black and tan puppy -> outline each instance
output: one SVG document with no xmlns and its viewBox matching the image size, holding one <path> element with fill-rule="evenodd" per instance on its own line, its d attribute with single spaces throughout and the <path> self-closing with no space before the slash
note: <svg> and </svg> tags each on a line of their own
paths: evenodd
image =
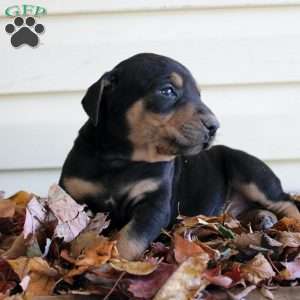
<svg viewBox="0 0 300 300">
<path fill-rule="evenodd" d="M 220 213 L 226 205 L 232 214 L 239 217 L 251 208 L 262 207 L 272 211 L 280 216 L 292 216 L 299 217 L 298 209 L 289 201 L 289 196 L 283 191 L 279 180 L 263 162 L 243 152 L 222 146 L 216 146 L 207 150 L 219 126 L 217 119 L 211 111 L 201 100 L 200 93 L 190 72 L 181 64 L 169 58 L 153 54 L 138 54 L 120 63 L 111 71 L 106 73 L 89 88 L 82 101 L 83 107 L 90 118 L 81 129 L 73 147 L 67 158 L 63 167 L 60 184 L 76 201 L 86 203 L 93 211 L 109 211 L 114 226 L 120 229 L 118 248 L 122 256 L 132 259 L 140 255 L 159 234 L 161 230 L 173 223 L 178 213 L 185 215 L 194 215 L 201 214 L 214 215 Z M 264 226 L 270 226 L 275 222 L 271 214 L 264 219 Z"/>
</svg>

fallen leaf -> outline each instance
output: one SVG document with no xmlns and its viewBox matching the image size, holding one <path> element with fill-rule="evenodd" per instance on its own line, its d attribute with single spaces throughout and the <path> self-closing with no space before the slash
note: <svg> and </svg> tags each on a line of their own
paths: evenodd
<svg viewBox="0 0 300 300">
<path fill-rule="evenodd" d="M 98 212 L 92 219 L 91 219 L 87 226 L 84 230 L 84 232 L 91 232 L 91 231 L 95 232 L 99 235 L 100 235 L 102 231 L 108 227 L 110 223 L 110 220 L 108 220 L 108 214 Z"/>
<path fill-rule="evenodd" d="M 9 291 L 16 287 L 16 286 L 20 281 L 20 279 L 18 275 L 13 269 L 7 261 L 2 258 L 0 258 L 0 293 L 3 294 L 9 293 Z"/>
<path fill-rule="evenodd" d="M 299 232 L 295 232 L 279 231 L 276 235 L 276 240 L 282 243 L 283 247 L 300 247 L 300 234 Z"/>
<path fill-rule="evenodd" d="M 176 269 L 175 265 L 168 264 L 164 263 L 160 263 L 155 271 L 149 275 L 143 276 L 141 277 L 137 276 L 130 279 L 129 280 L 130 283 L 127 291 L 131 292 L 134 297 L 143 299 L 148 298 L 152 298 L 157 292 L 165 283 L 167 280 Z"/>
<path fill-rule="evenodd" d="M 45 222 L 47 214 L 46 203 L 45 199 L 33 197 L 28 204 L 26 208 L 26 215 L 23 232 L 25 238 L 27 238 L 31 233 L 31 235 L 35 235 L 37 231 L 44 222 Z"/>
<path fill-rule="evenodd" d="M 183 238 L 178 234 L 175 234 L 174 243 L 174 250 L 175 258 L 178 263 L 180 263 L 186 260 L 187 258 L 198 255 L 205 252 L 201 247 L 194 242 L 188 241 Z"/>
<path fill-rule="evenodd" d="M 238 263 L 233 263 L 230 270 L 226 270 L 228 271 L 224 273 L 224 275 L 231 278 L 234 284 L 240 282 L 242 280 L 241 267 L 240 269 L 241 265 Z"/>
<path fill-rule="evenodd" d="M 219 233 L 224 237 L 228 239 L 234 239 L 235 235 L 232 231 L 221 224 L 219 224 L 218 227 Z"/>
<path fill-rule="evenodd" d="M 254 232 L 256 233 L 243 233 L 239 235 L 236 235 L 233 241 L 237 248 L 241 250 L 250 248 L 249 247 L 249 245 L 260 246 L 261 246 L 261 240 L 263 233 L 259 232 Z"/>
<path fill-rule="evenodd" d="M 161 288 L 153 299 L 154 300 L 170 300 L 168 299 L 185 300 L 192 299 L 195 292 L 205 288 L 209 283 L 206 279 L 201 278 L 201 274 L 206 270 L 209 258 L 208 254 L 202 253 L 197 256 L 187 258 L 171 276 L 167 281 L 163 287 Z"/>
<path fill-rule="evenodd" d="M 80 205 L 75 201 L 60 187 L 55 184 L 50 187 L 48 195 L 48 199 L 47 203 L 49 207 L 55 216 L 58 220 L 58 224 L 55 229 L 55 236 L 63 238 L 65 242 L 69 242 L 76 238 L 81 231 L 85 229 L 88 224 L 90 220 L 87 214 L 84 210 L 85 205 Z"/>
<path fill-rule="evenodd" d="M 230 277 L 226 276 L 221 274 L 221 268 L 219 267 L 215 267 L 217 268 L 207 270 L 202 274 L 203 278 L 204 278 L 209 281 L 209 283 L 214 285 L 219 286 L 226 288 L 229 288 L 231 285 L 233 281 Z"/>
<path fill-rule="evenodd" d="M 182 224 L 186 227 L 192 227 L 196 225 L 201 224 L 205 225 L 209 223 L 202 218 L 204 217 L 200 215 L 198 216 L 187 217 L 183 216 L 179 217 L 179 219 L 182 218 Z"/>
<path fill-rule="evenodd" d="M 232 292 L 227 292 L 231 300 L 244 300 L 246 296 L 247 296 L 253 291 L 257 288 L 256 287 L 255 285 L 250 285 L 252 286 L 249 286 L 244 289 L 240 293 L 236 294 L 230 293 Z"/>
<path fill-rule="evenodd" d="M 32 258 L 23 257 L 19 257 L 19 258 L 12 260 L 7 260 L 13 269 L 18 275 L 20 279 L 23 279 L 30 272 L 34 272 L 51 277 L 55 277 L 57 275 L 57 271 L 53 268 L 51 268 L 47 262 L 47 261 L 42 258 L 38 257 Z"/>
<path fill-rule="evenodd" d="M 34 195 L 25 191 L 20 191 L 8 198 L 7 199 L 14 203 L 15 203 L 16 206 L 20 208 L 25 208 L 33 196 Z"/>
<path fill-rule="evenodd" d="M 130 261 L 123 259 L 110 259 L 109 263 L 115 270 L 122 271 L 126 272 L 133 275 L 148 275 L 150 274 L 157 269 L 158 265 L 158 263 L 154 263 L 145 261 Z"/>
<path fill-rule="evenodd" d="M 76 259 L 75 264 L 75 268 L 66 274 L 65 278 L 69 278 L 78 275 L 82 274 L 90 268 L 94 268 L 102 265 L 108 262 L 112 258 L 118 257 L 118 253 L 116 245 L 117 241 L 112 241 L 102 236 L 97 236 L 94 240 L 92 244 L 85 248 L 80 256 Z"/>
<path fill-rule="evenodd" d="M 271 277 L 275 276 L 275 272 L 273 271 L 272 267 L 266 258 L 260 253 L 259 253 L 251 260 L 241 267 L 241 269 L 242 277 L 249 282 L 254 284 L 258 284 L 262 280 L 271 278 Z"/>
<path fill-rule="evenodd" d="M 18 257 L 22 256 L 26 254 L 28 244 L 26 238 L 25 240 L 23 234 L 20 234 L 14 241 L 11 246 L 7 251 L 2 254 L 2 258 L 3 257 L 7 259 L 14 259 Z"/>
<path fill-rule="evenodd" d="M 72 257 L 76 258 L 81 254 L 84 249 L 92 246 L 97 240 L 99 236 L 97 232 L 83 231 L 85 232 L 80 233 L 71 243 L 71 253 Z"/>
<path fill-rule="evenodd" d="M 260 290 L 260 293 L 267 299 L 273 300 L 274 298 L 274 296 L 272 292 L 263 286 Z"/>
<path fill-rule="evenodd" d="M 15 203 L 9 200 L 0 200 L 0 218 L 10 218 L 14 216 L 15 212 L 15 207 L 16 207 Z"/>
<path fill-rule="evenodd" d="M 21 280 L 22 280 L 28 276 L 31 278 L 28 281 L 27 288 L 25 292 L 26 299 L 30 299 L 34 296 L 44 296 L 51 295 L 57 278 L 58 272 L 54 268 L 50 267 L 48 263 L 43 259 L 39 257 L 31 258 L 23 257 L 13 260 L 8 260 L 8 262 L 12 268 L 18 275 Z"/>
<path fill-rule="evenodd" d="M 285 266 L 285 269 L 280 272 L 279 275 L 280 278 L 286 280 L 293 280 L 299 278 L 300 278 L 300 260 L 295 260 L 297 261 L 288 262 L 284 262 L 280 263 L 284 266 Z"/>
<path fill-rule="evenodd" d="M 293 218 L 288 217 L 284 217 L 278 221 L 272 228 L 273 229 L 281 231 L 298 232 L 300 232 L 300 220 Z"/>
</svg>

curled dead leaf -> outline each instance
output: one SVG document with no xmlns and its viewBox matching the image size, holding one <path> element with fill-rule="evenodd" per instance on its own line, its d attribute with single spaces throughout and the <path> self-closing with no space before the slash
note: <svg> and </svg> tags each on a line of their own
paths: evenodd
<svg viewBox="0 0 300 300">
<path fill-rule="evenodd" d="M 288 217 L 284 217 L 278 221 L 272 228 L 273 229 L 281 231 L 298 232 L 300 232 L 300 220 L 293 218 Z"/>
<path fill-rule="evenodd" d="M 24 236 L 24 238 L 26 238 L 30 235 L 34 235 L 40 227 L 45 221 L 47 214 L 46 203 L 45 199 L 41 198 L 33 197 L 28 204 L 26 208 L 26 215 L 23 232 Z"/>
<path fill-rule="evenodd" d="M 81 231 L 85 229 L 88 224 L 90 219 L 84 209 L 85 206 L 79 204 L 74 200 L 58 185 L 55 184 L 50 187 L 49 191 L 47 203 L 52 212 L 58 220 L 58 224 L 56 227 L 54 232 L 55 236 L 63 238 L 65 242 L 69 242 L 78 236 Z"/>
<path fill-rule="evenodd" d="M 110 259 L 109 263 L 115 270 L 122 271 L 126 272 L 133 275 L 146 275 L 150 274 L 157 269 L 158 265 L 158 263 L 149 262 L 145 261 L 130 261 L 123 259 Z"/>
<path fill-rule="evenodd" d="M 192 299 L 196 291 L 198 292 L 206 287 L 209 283 L 207 280 L 202 278 L 201 275 L 206 269 L 209 258 L 208 254 L 204 253 L 199 254 L 199 255 L 187 258 L 171 276 L 167 281 L 165 285 L 160 289 L 156 295 L 153 300 L 167 300 L 171 299 L 184 300 Z"/>
<path fill-rule="evenodd" d="M 256 284 L 265 279 L 268 279 L 276 275 L 275 274 L 271 265 L 265 257 L 260 253 L 259 253 L 251 260 L 241 267 L 241 274 L 244 279 L 251 283 Z"/>
<path fill-rule="evenodd" d="M 149 275 L 143 276 L 136 276 L 128 280 L 130 283 L 127 291 L 131 292 L 134 297 L 139 298 L 145 299 L 152 298 L 157 292 L 165 283 L 167 280 L 176 269 L 175 265 L 163 263 L 160 263 L 155 271 Z"/>
<path fill-rule="evenodd" d="M 261 246 L 261 240 L 263 233 L 259 232 L 254 232 L 256 233 L 243 233 L 239 235 L 236 235 L 233 241 L 237 248 L 241 250 L 250 248 L 249 247 L 249 245 L 257 246 Z"/>
<path fill-rule="evenodd" d="M 180 263 L 184 261 L 188 258 L 192 256 L 195 256 L 205 252 L 202 248 L 202 247 L 198 245 L 194 242 L 186 240 L 178 234 L 175 234 L 174 241 L 174 248 L 175 258 L 178 263 Z"/>
<path fill-rule="evenodd" d="M 286 268 L 279 273 L 279 278 L 286 280 L 293 280 L 299 278 L 300 278 L 300 260 L 295 260 L 297 261 L 288 262 L 284 262 L 280 263 L 284 266 Z"/>
<path fill-rule="evenodd" d="M 74 276 L 79 275 L 87 271 L 88 269 L 98 267 L 108 262 L 112 258 L 118 258 L 118 253 L 116 245 L 117 241 L 112 241 L 102 236 L 98 236 L 92 241 L 94 242 L 90 244 L 85 248 L 83 249 L 81 254 L 77 258 L 75 261 L 75 268 L 68 272 L 65 277 L 66 279 Z"/>
<path fill-rule="evenodd" d="M 15 203 L 9 200 L 1 200 L 0 203 L 0 218 L 9 218 L 13 217 L 15 213 L 15 209 L 16 205 Z"/>
<path fill-rule="evenodd" d="M 203 278 L 204 278 L 209 281 L 209 283 L 214 285 L 219 286 L 226 288 L 229 288 L 231 285 L 233 281 L 230 277 L 221 274 L 221 270 L 220 266 L 215 268 L 204 271 L 203 276 L 202 274 Z"/>
<path fill-rule="evenodd" d="M 49 266 L 46 260 L 39 257 L 31 258 L 21 257 L 14 260 L 8 260 L 8 262 L 12 268 L 18 275 L 21 280 L 28 277 L 30 278 L 25 280 L 27 280 L 25 293 L 26 299 L 30 299 L 34 296 L 44 296 L 51 295 L 57 278 L 58 274 L 57 270 Z"/>
<path fill-rule="evenodd" d="M 283 246 L 284 247 L 300 247 L 300 232 L 295 232 L 279 231 L 278 233 L 277 231 L 276 237 L 277 241 L 281 243 Z"/>
<path fill-rule="evenodd" d="M 17 207 L 21 208 L 25 208 L 33 196 L 33 194 L 25 191 L 20 191 L 6 199 L 14 203 Z"/>
</svg>

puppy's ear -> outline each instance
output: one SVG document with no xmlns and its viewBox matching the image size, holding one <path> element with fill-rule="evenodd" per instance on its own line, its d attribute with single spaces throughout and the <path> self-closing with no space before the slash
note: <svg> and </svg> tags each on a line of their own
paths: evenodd
<svg viewBox="0 0 300 300">
<path fill-rule="evenodd" d="M 85 111 L 92 121 L 95 126 L 98 124 L 100 115 L 100 106 L 103 95 L 104 89 L 111 84 L 110 77 L 111 77 L 111 73 L 110 72 L 106 72 L 100 79 L 91 86 L 88 89 L 81 103 Z"/>
</svg>

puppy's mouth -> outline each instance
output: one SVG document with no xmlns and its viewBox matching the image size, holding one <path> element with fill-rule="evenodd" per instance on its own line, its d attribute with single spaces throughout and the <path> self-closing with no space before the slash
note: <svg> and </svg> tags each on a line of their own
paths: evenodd
<svg viewBox="0 0 300 300">
<path fill-rule="evenodd" d="M 215 136 L 215 135 L 208 137 L 203 140 L 203 139 L 188 141 L 187 139 L 185 143 L 183 143 L 177 139 L 174 139 L 176 138 L 166 140 L 164 143 L 160 143 L 156 148 L 157 149 L 157 153 L 165 155 L 172 155 L 176 156 L 185 155 L 183 156 L 195 155 L 199 154 L 201 151 L 208 150 L 211 146 L 213 143 Z"/>
</svg>

